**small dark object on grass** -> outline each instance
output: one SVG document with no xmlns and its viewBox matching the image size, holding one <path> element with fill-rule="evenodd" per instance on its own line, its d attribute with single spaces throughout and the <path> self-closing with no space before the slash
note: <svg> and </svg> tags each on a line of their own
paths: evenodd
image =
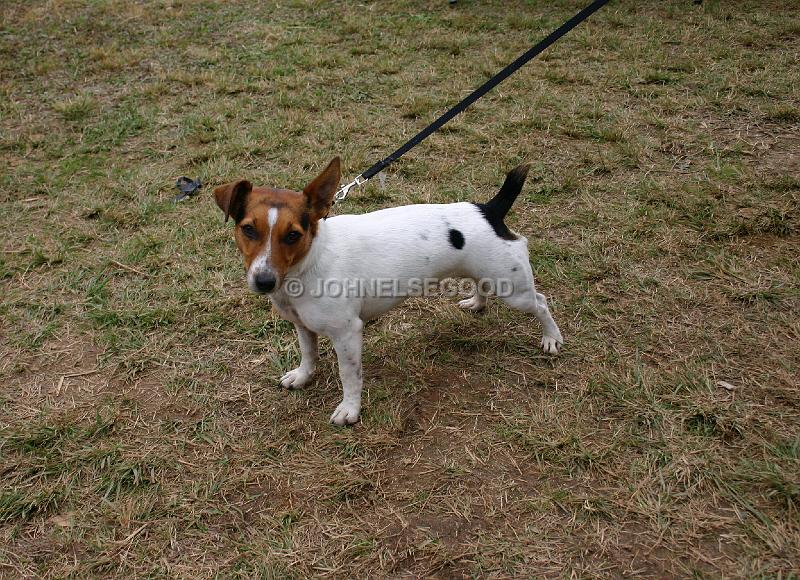
<svg viewBox="0 0 800 580">
<path fill-rule="evenodd" d="M 702 4 L 702 0 L 693 0 L 693 3 L 696 5 L 700 5 Z"/>
<path fill-rule="evenodd" d="M 180 176 L 176 182 L 176 186 L 180 191 L 181 193 L 175 197 L 174 201 L 178 202 L 198 194 L 202 186 L 200 178 L 194 181 L 185 176 Z"/>
</svg>

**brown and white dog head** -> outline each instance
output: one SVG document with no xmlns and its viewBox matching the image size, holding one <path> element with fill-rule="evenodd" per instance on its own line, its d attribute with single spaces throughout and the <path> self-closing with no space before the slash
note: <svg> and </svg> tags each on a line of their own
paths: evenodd
<svg viewBox="0 0 800 580">
<path fill-rule="evenodd" d="M 327 216 L 341 178 L 340 161 L 337 156 L 302 192 L 264 187 L 253 187 L 249 181 L 242 180 L 220 186 L 214 190 L 216 203 L 225 214 L 226 220 L 231 216 L 236 223 L 235 238 L 238 247 L 244 258 L 249 289 L 257 293 L 269 293 L 280 288 L 288 270 L 302 259 L 309 251 L 317 231 L 319 220 Z"/>
</svg>

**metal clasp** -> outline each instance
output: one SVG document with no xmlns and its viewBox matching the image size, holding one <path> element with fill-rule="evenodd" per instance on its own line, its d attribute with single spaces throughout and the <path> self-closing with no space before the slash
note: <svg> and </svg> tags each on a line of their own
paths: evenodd
<svg viewBox="0 0 800 580">
<path fill-rule="evenodd" d="M 361 176 L 363 175 L 359 175 L 351 182 L 343 186 L 338 190 L 334 196 L 334 203 L 342 201 L 346 198 L 352 188 L 359 186 L 368 181 Z"/>
</svg>

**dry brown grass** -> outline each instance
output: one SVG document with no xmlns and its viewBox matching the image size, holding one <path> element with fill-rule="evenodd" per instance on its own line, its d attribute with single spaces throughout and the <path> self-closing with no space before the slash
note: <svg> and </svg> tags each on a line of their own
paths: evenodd
<svg viewBox="0 0 800 580">
<path fill-rule="evenodd" d="M 208 195 L 174 206 L 174 177 L 185 173 L 215 183 L 241 176 L 260 183 L 299 187 L 334 154 L 342 155 L 348 176 L 366 168 L 580 7 L 581 2 L 412 2 L 355 4 L 340 2 L 50 0 L 0 5 L 0 253 L 0 572 L 16 576 L 289 577 L 388 577 L 671 576 L 796 577 L 800 569 L 800 397 L 798 390 L 800 315 L 799 9 L 795 1 L 614 3 L 391 169 L 384 191 L 372 183 L 339 210 L 354 213 L 407 202 L 486 199 L 516 162 L 530 160 L 534 167 L 511 224 L 530 239 L 533 268 L 568 342 L 554 361 L 538 353 L 535 322 L 493 302 L 481 317 L 461 313 L 449 300 L 414 300 L 368 327 L 365 339 L 365 406 L 361 424 L 348 430 L 326 424 L 340 391 L 332 348 L 323 342 L 323 362 L 313 386 L 291 394 L 275 389 L 276 378 L 299 358 L 291 326 L 273 317 L 263 299 L 247 294 L 232 238 Z"/>
</svg>

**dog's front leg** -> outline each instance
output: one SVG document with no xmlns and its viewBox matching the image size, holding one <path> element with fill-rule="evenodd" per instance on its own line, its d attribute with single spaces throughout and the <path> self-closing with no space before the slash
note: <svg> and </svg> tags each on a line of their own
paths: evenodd
<svg viewBox="0 0 800 580">
<path fill-rule="evenodd" d="M 295 327 L 298 336 L 301 354 L 301 362 L 299 367 L 288 372 L 280 379 L 280 385 L 285 388 L 300 388 L 306 384 L 314 373 L 319 356 L 318 351 L 318 335 L 299 323 L 295 323 Z"/>
<path fill-rule="evenodd" d="M 339 426 L 355 423 L 359 417 L 361 405 L 362 379 L 362 334 L 363 324 L 360 318 L 350 322 L 346 327 L 330 335 L 336 351 L 341 379 L 343 387 L 343 399 L 331 416 L 330 421 Z"/>
</svg>

